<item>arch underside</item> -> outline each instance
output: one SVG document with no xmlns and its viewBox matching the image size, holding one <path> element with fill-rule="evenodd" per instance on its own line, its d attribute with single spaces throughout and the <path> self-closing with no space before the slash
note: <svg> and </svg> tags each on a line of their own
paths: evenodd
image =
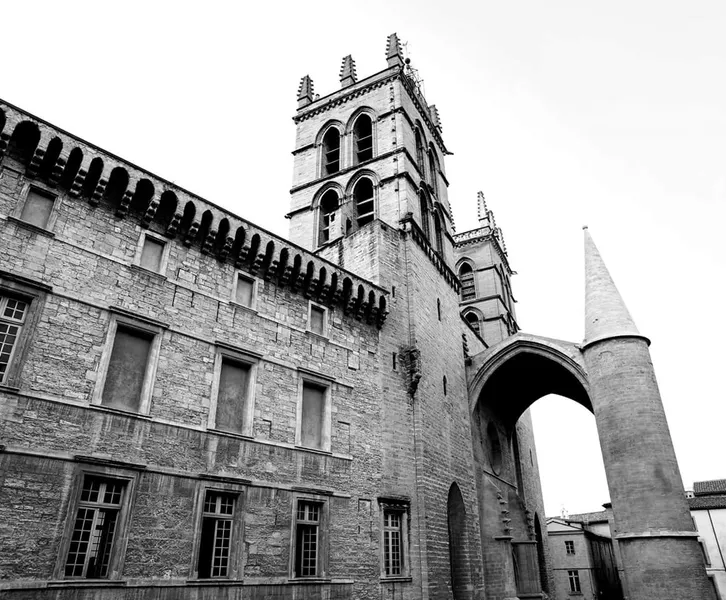
<svg viewBox="0 0 726 600">
<path fill-rule="evenodd" d="M 519 333 L 473 358 L 471 367 L 479 369 L 473 376 L 470 399 L 470 407 L 473 411 L 478 405 L 484 406 L 493 412 L 509 427 L 513 427 L 522 414 L 537 400 L 551 393 L 569 398 L 593 412 L 592 406 L 588 392 L 587 376 L 579 356 L 579 350 L 572 344 Z"/>
</svg>

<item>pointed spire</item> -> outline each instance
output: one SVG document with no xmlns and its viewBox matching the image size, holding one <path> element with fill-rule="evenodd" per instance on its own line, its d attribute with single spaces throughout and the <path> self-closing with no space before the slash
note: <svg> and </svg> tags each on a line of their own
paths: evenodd
<svg viewBox="0 0 726 600">
<path fill-rule="evenodd" d="M 482 191 L 479 191 L 477 195 L 477 213 L 479 221 L 481 226 L 490 226 L 489 217 L 489 211 L 487 207 L 485 197 Z"/>
<path fill-rule="evenodd" d="M 633 336 L 642 338 L 601 257 L 586 227 L 584 227 L 586 292 L 585 293 L 585 334 L 584 345 L 588 345 L 598 341 L 614 337 Z"/>
<path fill-rule="evenodd" d="M 404 63 L 400 42 L 396 33 L 389 35 L 387 42 L 387 61 L 389 67 L 396 66 L 402 67 Z"/>
<path fill-rule="evenodd" d="M 313 82 L 309 75 L 305 75 L 302 79 L 298 91 L 298 109 L 308 105 L 313 102 Z"/>
<path fill-rule="evenodd" d="M 341 87 L 346 87 L 353 84 L 357 81 L 357 76 L 355 63 L 351 55 L 347 55 L 343 60 L 340 73 L 340 77 Z"/>
</svg>

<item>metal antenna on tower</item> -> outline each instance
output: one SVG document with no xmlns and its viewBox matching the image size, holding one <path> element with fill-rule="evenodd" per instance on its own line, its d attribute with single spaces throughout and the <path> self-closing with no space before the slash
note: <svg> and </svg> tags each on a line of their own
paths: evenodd
<svg viewBox="0 0 726 600">
<path fill-rule="evenodd" d="M 419 73 L 418 70 L 411 66 L 411 59 L 409 55 L 409 42 L 402 42 L 402 48 L 404 56 L 404 71 L 414 85 L 421 96 L 425 98 L 425 93 L 424 82 Z"/>
</svg>

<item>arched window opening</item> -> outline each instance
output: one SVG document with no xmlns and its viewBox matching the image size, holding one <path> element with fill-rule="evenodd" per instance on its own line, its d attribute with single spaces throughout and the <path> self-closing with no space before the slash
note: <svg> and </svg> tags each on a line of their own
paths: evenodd
<svg viewBox="0 0 726 600">
<path fill-rule="evenodd" d="M 454 600 L 462 600 L 470 597 L 470 587 L 471 579 L 468 571 L 467 550 L 468 552 L 467 520 L 465 504 L 458 485 L 453 483 L 449 491 L 447 505 L 447 520 L 449 539 L 449 551 L 451 578 L 451 587 Z"/>
<path fill-rule="evenodd" d="M 425 180 L 425 152 L 423 140 L 422 135 L 418 127 L 415 132 L 416 155 L 417 163 L 421 178 Z"/>
<path fill-rule="evenodd" d="M 336 173 L 340 170 L 340 135 L 338 130 L 334 127 L 330 127 L 324 136 L 323 141 L 323 175 L 330 175 Z"/>
<path fill-rule="evenodd" d="M 424 192 L 420 190 L 419 195 L 421 215 L 421 227 L 426 239 L 430 241 L 430 218 L 428 198 Z"/>
<path fill-rule="evenodd" d="M 362 178 L 356 185 L 354 189 L 354 196 L 356 211 L 357 227 L 361 227 L 366 224 L 372 222 L 374 218 L 374 193 L 373 182 L 367 178 Z"/>
<path fill-rule="evenodd" d="M 463 263 L 459 270 L 459 277 L 461 284 L 461 300 L 464 301 L 470 300 L 475 298 L 476 294 L 473 269 L 469 263 Z"/>
<path fill-rule="evenodd" d="M 320 228 L 319 245 L 323 245 L 332 239 L 336 238 L 340 228 L 339 223 L 338 209 L 340 205 L 338 193 L 331 189 L 324 193 L 320 200 Z"/>
<path fill-rule="evenodd" d="M 443 254 L 444 245 L 443 244 L 443 238 L 441 222 L 440 217 L 436 211 L 434 214 L 434 222 L 435 242 L 436 250 L 439 254 Z"/>
<path fill-rule="evenodd" d="M 476 313 L 470 312 L 465 315 L 465 318 L 474 331 L 481 335 L 480 326 L 480 322 Z"/>
<path fill-rule="evenodd" d="M 356 164 L 369 160 L 373 157 L 373 135 L 371 118 L 367 115 L 363 114 L 358 117 L 355 123 L 353 132 L 354 136 Z"/>
<path fill-rule="evenodd" d="M 435 153 L 431 148 L 429 151 L 429 171 L 430 181 L 434 194 L 438 195 L 438 167 L 436 158 Z"/>
</svg>

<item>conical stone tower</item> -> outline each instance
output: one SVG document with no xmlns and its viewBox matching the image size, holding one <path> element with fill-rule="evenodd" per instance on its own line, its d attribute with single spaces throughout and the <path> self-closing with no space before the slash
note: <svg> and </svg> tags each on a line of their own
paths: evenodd
<svg viewBox="0 0 726 600">
<path fill-rule="evenodd" d="M 706 574 L 703 556 L 685 498 L 682 482 L 649 351 L 649 340 L 639 333 L 587 229 L 585 229 L 586 295 L 585 311 L 586 317 L 583 351 L 615 520 L 614 535 L 620 549 L 625 575 L 625 590 L 629 600 L 711 599 L 716 597 Z"/>
</svg>

